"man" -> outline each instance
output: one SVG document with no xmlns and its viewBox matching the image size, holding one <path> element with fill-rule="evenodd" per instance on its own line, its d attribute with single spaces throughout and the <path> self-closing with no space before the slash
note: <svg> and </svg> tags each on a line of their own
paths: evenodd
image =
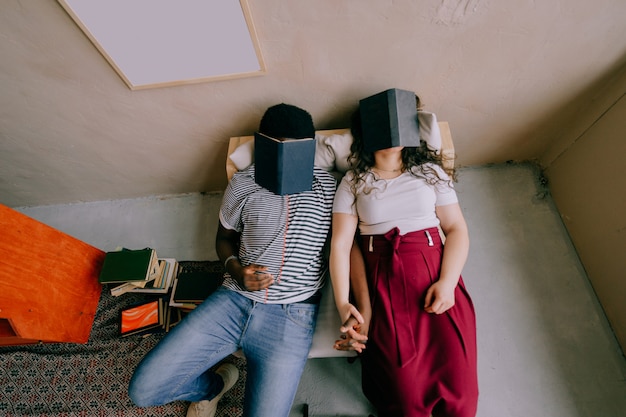
<svg viewBox="0 0 626 417">
<path fill-rule="evenodd" d="M 243 416 L 266 417 L 288 416 L 309 351 L 315 327 L 323 278 L 327 267 L 324 248 L 331 221 L 331 212 L 336 184 L 334 178 L 324 170 L 314 166 L 311 158 L 311 166 L 301 166 L 293 172 L 293 177 L 313 172 L 312 180 L 299 191 L 284 195 L 270 191 L 258 184 L 254 165 L 235 173 L 224 194 L 219 216 L 216 251 L 226 270 L 224 284 L 171 331 L 139 364 L 129 386 L 130 397 L 138 406 L 154 406 L 177 400 L 192 401 L 187 417 L 211 417 L 216 414 L 218 400 L 235 384 L 239 372 L 233 364 L 224 363 L 213 370 L 215 364 L 241 348 L 246 358 L 247 373 Z M 315 130 L 311 115 L 304 110 L 284 103 L 268 108 L 260 122 L 259 133 L 278 140 L 315 138 Z M 267 156 L 256 154 L 257 161 Z"/>
</svg>

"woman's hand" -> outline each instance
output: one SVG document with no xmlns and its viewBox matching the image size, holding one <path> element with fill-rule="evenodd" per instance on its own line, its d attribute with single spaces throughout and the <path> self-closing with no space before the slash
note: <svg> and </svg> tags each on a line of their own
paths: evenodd
<svg viewBox="0 0 626 417">
<path fill-rule="evenodd" d="M 339 308 L 339 313 L 342 323 L 347 323 L 351 318 L 355 319 L 357 323 L 361 324 L 364 323 L 364 319 L 362 315 L 356 307 L 352 304 L 348 302 L 343 305 L 343 306 Z M 346 332 L 343 329 L 342 332 Z"/>
<path fill-rule="evenodd" d="M 453 307 L 455 303 L 455 295 L 454 293 L 456 284 L 448 283 L 440 280 L 432 284 L 429 288 L 426 293 L 424 308 L 427 313 L 441 314 Z"/>
</svg>

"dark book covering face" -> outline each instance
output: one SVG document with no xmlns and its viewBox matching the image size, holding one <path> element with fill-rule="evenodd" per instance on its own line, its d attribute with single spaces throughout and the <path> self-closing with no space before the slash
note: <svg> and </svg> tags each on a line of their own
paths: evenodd
<svg viewBox="0 0 626 417">
<path fill-rule="evenodd" d="M 314 138 L 292 139 L 280 140 L 255 132 L 255 179 L 256 183 L 278 195 L 293 194 L 312 190 L 315 153 L 315 147 L 316 143 Z"/>
<path fill-rule="evenodd" d="M 361 100 L 359 104 L 363 143 L 365 152 L 373 152 L 378 150 L 401 146 L 406 147 L 420 147 L 420 141 L 419 128 L 417 114 L 415 93 L 406 90 L 390 89 Z"/>
</svg>

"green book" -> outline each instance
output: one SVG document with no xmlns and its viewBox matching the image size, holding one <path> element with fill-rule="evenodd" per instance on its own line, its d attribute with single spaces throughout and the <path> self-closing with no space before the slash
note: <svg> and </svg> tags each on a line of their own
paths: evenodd
<svg viewBox="0 0 626 417">
<path fill-rule="evenodd" d="M 103 284 L 114 283 L 121 283 L 135 281 L 146 281 L 155 278 L 155 274 L 158 273 L 158 260 L 155 249 L 146 248 L 145 249 L 135 250 L 123 249 L 119 251 L 109 252 L 106 253 L 103 265 L 99 277 L 99 282 Z"/>
</svg>

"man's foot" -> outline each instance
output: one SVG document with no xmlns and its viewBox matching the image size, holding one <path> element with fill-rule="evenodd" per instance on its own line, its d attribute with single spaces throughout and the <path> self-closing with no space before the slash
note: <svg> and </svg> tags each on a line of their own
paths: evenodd
<svg viewBox="0 0 626 417">
<path fill-rule="evenodd" d="M 224 394 L 234 386 L 239 376 L 238 368 L 234 365 L 226 362 L 218 367 L 215 372 L 223 378 L 224 386 L 220 393 L 211 400 L 205 400 L 191 403 L 187 412 L 187 417 L 214 417 L 217 410 L 217 404 Z"/>
</svg>

